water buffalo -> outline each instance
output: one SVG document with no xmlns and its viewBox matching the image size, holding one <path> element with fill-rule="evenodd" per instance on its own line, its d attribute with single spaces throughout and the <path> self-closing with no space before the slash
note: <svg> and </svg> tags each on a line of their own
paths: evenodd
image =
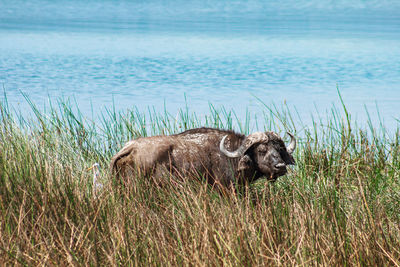
<svg viewBox="0 0 400 267">
<path fill-rule="evenodd" d="M 251 182 L 263 176 L 273 181 L 287 172 L 287 166 L 295 163 L 292 154 L 296 146 L 296 141 L 293 135 L 288 133 L 291 138 L 290 144 L 286 147 L 282 139 L 275 132 L 256 132 L 246 136 L 231 131 L 209 128 L 199 128 L 168 136 L 141 137 L 128 142 L 111 160 L 111 169 L 121 176 L 133 175 L 138 172 L 145 175 L 149 175 L 157 181 L 161 181 L 168 175 L 178 175 L 185 178 L 189 174 L 201 175 L 206 178 L 209 183 L 229 187 L 236 184 L 241 185 Z"/>
</svg>

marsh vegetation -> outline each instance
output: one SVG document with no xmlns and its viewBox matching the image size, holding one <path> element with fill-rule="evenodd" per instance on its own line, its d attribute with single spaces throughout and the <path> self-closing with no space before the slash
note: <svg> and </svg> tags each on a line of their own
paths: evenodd
<svg viewBox="0 0 400 267">
<path fill-rule="evenodd" d="M 257 129 L 276 131 L 282 135 L 287 130 L 295 133 L 299 141 L 295 153 L 296 165 L 274 183 L 263 180 L 249 186 L 247 194 L 223 195 L 212 189 L 205 183 L 189 177 L 184 181 L 171 181 L 161 188 L 154 186 L 148 179 L 139 176 L 126 180 L 123 187 L 108 170 L 109 160 L 125 141 L 140 136 L 175 133 L 191 128 L 203 126 L 232 129 L 246 134 L 253 129 L 250 115 L 243 121 L 238 120 L 233 111 L 211 106 L 208 116 L 198 117 L 185 108 L 176 116 L 172 116 L 166 111 L 161 114 L 151 110 L 144 113 L 134 109 L 123 112 L 107 110 L 95 122 L 86 118 L 67 101 L 61 101 L 42 112 L 31 103 L 33 117 L 19 116 L 4 100 L 0 105 L 0 264 L 37 265 L 193 265 L 198 266 L 221 265 L 246 266 L 285 265 L 348 265 L 391 266 L 400 264 L 400 140 L 399 131 L 389 134 L 382 125 L 377 126 L 365 121 L 366 127 L 357 126 L 344 106 L 332 109 L 325 118 L 315 116 L 313 128 L 302 126 L 299 122 L 299 115 L 285 107 L 265 107 L 258 115 Z M 97 161 L 101 167 L 100 174 L 101 190 L 93 191 L 92 172 L 86 170 Z"/>
</svg>

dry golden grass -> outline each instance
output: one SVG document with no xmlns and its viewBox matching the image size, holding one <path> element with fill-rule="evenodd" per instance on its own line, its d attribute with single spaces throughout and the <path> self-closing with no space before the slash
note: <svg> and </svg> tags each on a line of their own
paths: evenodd
<svg viewBox="0 0 400 267">
<path fill-rule="evenodd" d="M 272 184 L 261 180 L 240 194 L 221 194 L 210 188 L 205 183 L 187 176 L 185 181 L 169 181 L 161 188 L 155 187 L 148 178 L 137 176 L 120 183 L 107 171 L 108 160 L 123 141 L 143 133 L 140 117 L 134 111 L 128 116 L 117 116 L 105 121 L 101 130 L 83 120 L 64 106 L 62 112 L 46 116 L 37 112 L 35 121 L 17 123 L 3 103 L 0 110 L 0 265 L 133 265 L 138 266 L 167 265 L 213 266 L 330 265 L 400 266 L 400 149 L 398 132 L 391 138 L 384 134 L 378 136 L 375 131 L 353 129 L 345 122 L 312 131 L 305 130 L 295 156 L 297 164 L 288 174 Z M 179 125 L 196 126 L 196 122 L 185 116 L 173 126 L 167 117 L 153 118 L 153 123 L 166 132 L 178 131 Z M 94 194 L 92 188 L 92 173 L 86 169 L 96 162 L 100 162 L 103 188 Z"/>
</svg>

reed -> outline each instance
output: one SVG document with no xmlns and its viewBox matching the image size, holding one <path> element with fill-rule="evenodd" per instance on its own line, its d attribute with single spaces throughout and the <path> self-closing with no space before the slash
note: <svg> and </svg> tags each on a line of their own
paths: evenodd
<svg viewBox="0 0 400 267">
<path fill-rule="evenodd" d="M 354 123 L 343 102 L 341 108 L 333 107 L 326 118 L 316 117 L 311 128 L 301 125 L 299 114 L 285 106 L 281 107 L 264 105 L 255 123 L 259 130 L 269 129 L 283 133 L 286 129 L 296 133 L 300 140 L 295 156 L 297 163 L 286 176 L 271 184 L 263 180 L 252 185 L 244 195 L 222 195 L 192 177 L 186 177 L 185 181 L 168 181 L 163 188 L 156 187 L 144 177 L 132 177 L 121 185 L 108 170 L 109 159 L 127 140 L 140 136 L 176 133 L 192 127 L 206 126 L 233 129 L 246 133 L 253 131 L 252 116 L 247 114 L 244 121 L 240 121 L 234 111 L 210 105 L 209 115 L 201 117 L 185 108 L 175 115 L 150 109 L 144 113 L 136 109 L 119 112 L 112 108 L 104 111 L 96 121 L 85 118 L 71 101 L 59 101 L 42 112 L 30 101 L 33 117 L 27 118 L 13 111 L 5 99 L 0 105 L 0 264 L 15 265 L 194 265 L 198 266 L 221 265 L 245 266 L 286 265 L 339 265 L 400 266 L 400 159 L 399 130 L 390 135 L 381 124 L 376 128 L 369 119 L 365 130 Z M 92 173 L 86 169 L 96 162 L 100 163 L 102 189 L 95 194 L 92 185 Z"/>
</svg>

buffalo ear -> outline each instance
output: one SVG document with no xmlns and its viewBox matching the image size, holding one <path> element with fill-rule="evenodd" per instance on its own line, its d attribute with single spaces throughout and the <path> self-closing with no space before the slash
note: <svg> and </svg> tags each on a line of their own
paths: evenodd
<svg viewBox="0 0 400 267">
<path fill-rule="evenodd" d="M 290 154 L 286 152 L 286 154 L 285 152 L 282 156 L 282 158 L 287 165 L 295 165 L 295 161 L 293 156 Z"/>
<path fill-rule="evenodd" d="M 243 155 L 239 161 L 237 171 L 243 171 L 247 170 L 251 167 L 253 166 L 253 162 L 249 155 Z"/>
</svg>

